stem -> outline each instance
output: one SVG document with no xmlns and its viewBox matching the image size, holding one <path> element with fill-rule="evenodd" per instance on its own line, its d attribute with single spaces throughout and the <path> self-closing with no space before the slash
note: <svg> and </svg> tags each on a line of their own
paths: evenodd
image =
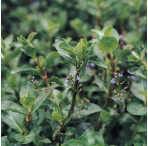
<svg viewBox="0 0 148 146">
<path fill-rule="evenodd" d="M 42 68 L 39 62 L 36 57 L 33 57 L 38 67 L 39 67 L 41 71 L 42 79 L 43 77 L 46 83 L 48 88 L 50 87 L 50 84 L 46 81 L 48 80 L 46 71 Z"/>
<path fill-rule="evenodd" d="M 105 102 L 104 107 L 106 107 L 111 96 L 112 96 L 113 84 L 110 84 L 109 90 L 106 101 Z M 110 53 L 111 59 L 111 66 L 112 78 L 114 77 L 114 71 L 115 73 L 114 66 L 114 62 L 113 53 L 112 52 Z"/>
<path fill-rule="evenodd" d="M 79 72 L 77 71 L 75 79 L 75 90 L 77 91 L 74 91 L 73 97 L 70 109 L 69 111 L 72 112 L 74 112 L 74 108 L 76 99 L 78 84 L 77 75 L 79 75 Z"/>
<path fill-rule="evenodd" d="M 29 124 L 29 123 L 31 119 L 31 108 L 29 106 L 28 111 L 28 115 L 25 126 L 27 130 L 28 129 L 30 128 L 28 128 Z"/>
<path fill-rule="evenodd" d="M 114 73 L 115 71 L 114 66 L 114 62 L 113 53 L 110 53 L 111 61 L 111 66 L 112 78 L 114 77 Z"/>
<path fill-rule="evenodd" d="M 97 17 L 96 16 L 94 28 L 96 28 L 98 25 L 99 18 Z M 97 35 L 94 33 L 92 38 L 95 39 L 96 39 Z"/>
<path fill-rule="evenodd" d="M 109 88 L 109 90 L 106 101 L 105 102 L 104 107 L 106 107 L 111 96 L 112 96 L 113 84 L 111 84 Z"/>
</svg>

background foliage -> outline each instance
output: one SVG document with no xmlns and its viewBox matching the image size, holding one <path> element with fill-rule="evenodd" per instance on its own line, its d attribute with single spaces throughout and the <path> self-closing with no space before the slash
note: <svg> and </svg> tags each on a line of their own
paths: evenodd
<svg viewBox="0 0 148 146">
<path fill-rule="evenodd" d="M 146 0 L 70 0 L 27 0 L 9 0 L 5 1 L 3 0 L 1 9 L 2 13 L 2 65 L 2 84 L 1 88 L 2 112 L 2 145 L 11 145 L 19 146 L 23 144 L 30 145 L 57 145 L 62 143 L 65 146 L 83 145 L 90 146 L 96 145 L 101 146 L 105 145 L 128 146 L 135 145 L 133 146 L 147 145 L 146 138 L 146 102 L 147 75 L 146 54 L 146 15 L 147 5 Z M 73 116 L 69 111 L 75 89 L 69 79 L 69 75 L 75 81 L 75 75 L 77 75 L 79 95 L 76 96 L 76 103 Z M 110 86 L 114 82 L 113 77 L 111 59 L 112 54 L 114 59 L 115 81 L 112 94 L 108 103 L 104 108 L 106 98 L 110 91 Z M 83 64 L 77 70 L 80 74 L 76 74 L 76 69 L 75 58 Z M 31 119 L 29 120 L 28 129 L 24 127 L 29 117 L 28 112 L 31 108 Z M 110 27 L 104 26 L 112 26 L 117 30 L 118 34 Z M 81 48 L 85 48 L 86 52 L 82 52 Z M 41 67 L 37 65 L 37 58 Z M 111 55 L 109 50 L 114 50 Z M 110 41 L 104 37 L 110 37 Z M 59 129 L 59 125 L 65 126 Z M 117 82 L 121 83 L 119 87 Z M 48 89 L 49 84 L 52 86 Z M 47 72 L 48 81 L 46 77 Z"/>
</svg>

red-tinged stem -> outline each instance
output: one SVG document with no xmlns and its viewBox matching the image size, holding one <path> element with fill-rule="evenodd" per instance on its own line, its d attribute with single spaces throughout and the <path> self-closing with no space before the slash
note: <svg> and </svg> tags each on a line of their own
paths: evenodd
<svg viewBox="0 0 148 146">
<path fill-rule="evenodd" d="M 38 67 L 40 68 L 42 77 L 43 77 L 46 83 L 48 88 L 50 87 L 50 84 L 46 81 L 48 80 L 46 71 L 43 69 L 42 68 L 39 62 L 35 56 L 34 59 Z"/>
<path fill-rule="evenodd" d="M 29 124 L 29 123 L 31 119 L 31 111 L 29 111 L 26 123 L 25 125 L 26 129 L 29 129 L 29 126 L 28 128 Z"/>
</svg>

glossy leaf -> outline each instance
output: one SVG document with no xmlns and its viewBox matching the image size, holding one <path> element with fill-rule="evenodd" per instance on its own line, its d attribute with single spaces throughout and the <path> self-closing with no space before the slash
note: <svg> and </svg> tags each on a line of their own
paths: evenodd
<svg viewBox="0 0 148 146">
<path fill-rule="evenodd" d="M 127 106 L 127 111 L 133 115 L 137 115 L 138 116 L 142 115 L 146 115 L 147 111 L 145 106 L 139 103 L 129 103 Z"/>
<path fill-rule="evenodd" d="M 2 121 L 8 125 L 9 127 L 21 133 L 21 131 L 22 131 L 20 126 L 24 119 L 24 116 L 21 114 L 9 111 L 7 113 L 9 114 L 2 114 Z"/>
<path fill-rule="evenodd" d="M 32 108 L 32 114 L 40 107 L 45 100 L 51 96 L 51 94 L 55 87 L 53 86 L 51 86 L 46 94 L 45 92 L 41 94 L 37 97 L 35 102 Z"/>
<path fill-rule="evenodd" d="M 32 83 L 28 83 L 26 84 L 21 86 L 20 93 L 20 98 L 22 98 L 27 95 L 29 96 L 31 96 L 36 97 L 36 93 L 34 85 Z M 29 94 L 30 95 L 28 95 L 28 94 Z"/>
<path fill-rule="evenodd" d="M 89 115 L 94 113 L 102 111 L 101 110 L 101 109 L 98 105 L 91 103 L 87 103 L 89 104 L 86 104 L 85 108 L 82 110 L 76 113 L 74 113 L 73 118 L 75 119 L 82 118 Z"/>
<path fill-rule="evenodd" d="M 33 75 L 37 75 L 40 76 L 40 72 L 33 68 L 27 65 L 25 65 L 21 67 L 11 71 L 12 74 L 19 73 L 25 73 Z"/>
<path fill-rule="evenodd" d="M 13 102 L 9 101 L 5 100 L 7 101 L 2 101 L 1 105 L 1 109 L 2 111 L 9 110 L 14 111 L 12 112 L 17 112 L 23 114 L 28 114 L 27 110 L 21 106 Z"/>
<path fill-rule="evenodd" d="M 15 136 L 15 140 L 20 142 L 24 144 L 28 144 L 34 141 L 35 137 L 35 133 L 33 132 L 31 132 L 31 133 L 25 136 L 21 134 L 16 134 Z"/>
</svg>

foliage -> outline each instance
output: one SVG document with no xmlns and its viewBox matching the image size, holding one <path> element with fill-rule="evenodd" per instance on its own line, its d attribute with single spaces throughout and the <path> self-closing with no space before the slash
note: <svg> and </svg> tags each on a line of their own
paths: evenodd
<svg viewBox="0 0 148 146">
<path fill-rule="evenodd" d="M 78 0 L 74 1 L 58 0 L 51 1 L 47 0 L 43 1 L 36 0 L 30 1 L 25 1 L 10 0 L 2 2 L 2 15 L 1 64 L 2 71 L 1 100 L 1 107 L 2 133 L 1 144 L 5 146 L 10 145 L 44 146 L 49 145 L 54 146 L 58 145 L 67 146 L 100 146 L 117 145 L 133 146 L 147 145 L 146 137 L 147 129 L 147 63 L 146 38 L 146 0 L 126 0 L 122 1 L 116 0 Z"/>
</svg>

